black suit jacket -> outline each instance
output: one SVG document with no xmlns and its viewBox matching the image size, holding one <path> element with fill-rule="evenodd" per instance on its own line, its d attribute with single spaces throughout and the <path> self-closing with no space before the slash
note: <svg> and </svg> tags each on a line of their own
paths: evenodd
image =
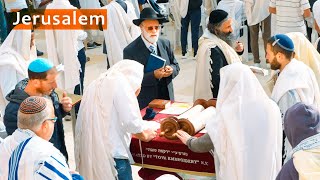
<svg viewBox="0 0 320 180">
<path fill-rule="evenodd" d="M 170 100 L 174 100 L 174 94 L 172 80 L 174 78 L 178 75 L 180 70 L 179 65 L 174 56 L 174 54 L 169 41 L 164 39 L 158 38 L 157 45 L 158 55 L 165 59 L 166 59 L 166 65 L 170 65 L 173 69 L 173 72 L 171 76 L 162 79 L 161 81 L 155 78 L 153 72 L 144 73 L 144 75 L 141 87 L 141 91 L 138 97 L 138 100 L 140 108 L 141 109 L 145 107 L 154 99 L 162 97 L 162 98 Z M 146 46 L 140 35 L 139 37 L 132 42 L 124 49 L 123 53 L 124 59 L 128 59 L 137 61 L 145 66 L 149 57 L 151 52 L 149 50 Z M 169 97 L 164 97 L 164 95 L 159 92 L 159 86 L 161 86 L 161 83 L 165 83 L 168 93 Z"/>
</svg>

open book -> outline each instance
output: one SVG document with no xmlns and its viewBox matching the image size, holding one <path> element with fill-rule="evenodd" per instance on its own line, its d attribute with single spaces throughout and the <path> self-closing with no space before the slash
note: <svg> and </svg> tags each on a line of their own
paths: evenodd
<svg viewBox="0 0 320 180">
<path fill-rule="evenodd" d="M 146 73 L 151 72 L 157 69 L 164 67 L 166 63 L 166 60 L 162 58 L 161 57 L 154 54 L 150 54 L 149 58 L 144 70 L 145 72 Z"/>
<path fill-rule="evenodd" d="M 253 66 L 249 66 L 250 69 L 255 73 L 261 74 L 261 75 L 265 76 L 269 75 L 269 73 L 267 69 L 265 69 Z"/>
</svg>

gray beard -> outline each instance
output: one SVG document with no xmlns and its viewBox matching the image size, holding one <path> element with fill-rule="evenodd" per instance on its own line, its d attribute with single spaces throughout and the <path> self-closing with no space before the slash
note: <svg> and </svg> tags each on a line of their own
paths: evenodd
<svg viewBox="0 0 320 180">
<path fill-rule="evenodd" d="M 235 35 L 234 37 L 233 33 L 227 34 L 220 32 L 218 32 L 216 36 L 227 43 L 229 46 L 234 47 L 236 39 L 235 41 Z"/>
</svg>

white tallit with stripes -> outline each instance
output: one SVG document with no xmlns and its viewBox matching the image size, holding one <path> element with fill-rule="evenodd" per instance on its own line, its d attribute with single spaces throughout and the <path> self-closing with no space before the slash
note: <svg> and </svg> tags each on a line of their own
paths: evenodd
<svg viewBox="0 0 320 180">
<path fill-rule="evenodd" d="M 239 56 L 234 49 L 230 46 L 224 41 L 219 38 L 215 35 L 211 33 L 210 33 L 208 29 L 205 29 L 204 33 L 202 36 L 199 40 L 199 47 L 196 59 L 197 63 L 195 79 L 194 92 L 194 101 L 198 99 L 210 99 L 212 98 L 212 94 L 211 87 L 213 86 L 211 80 L 211 70 L 212 72 L 211 66 L 213 59 L 211 59 L 211 48 L 215 48 L 217 45 L 223 53 L 225 57 L 228 64 L 236 63 L 237 62 L 241 62 L 241 60 Z"/>
<path fill-rule="evenodd" d="M 69 170 L 64 157 L 59 150 L 54 147 L 53 144 L 35 135 L 32 131 L 28 130 L 17 129 L 13 134 L 5 139 L 0 145 L 0 180 L 8 180 L 25 179 L 32 180 L 53 179 L 57 180 L 64 179 L 72 180 Z"/>
</svg>

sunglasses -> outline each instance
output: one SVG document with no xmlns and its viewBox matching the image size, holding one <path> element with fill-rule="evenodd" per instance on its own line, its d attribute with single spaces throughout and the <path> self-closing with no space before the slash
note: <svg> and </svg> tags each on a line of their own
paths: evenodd
<svg viewBox="0 0 320 180">
<path fill-rule="evenodd" d="M 49 120 L 53 122 L 54 123 L 59 119 L 57 117 L 53 117 L 55 118 L 50 118 L 45 120 Z"/>
<path fill-rule="evenodd" d="M 152 31 L 153 29 L 158 30 L 162 27 L 160 25 L 158 26 L 150 26 L 146 27 L 148 31 Z"/>
</svg>

